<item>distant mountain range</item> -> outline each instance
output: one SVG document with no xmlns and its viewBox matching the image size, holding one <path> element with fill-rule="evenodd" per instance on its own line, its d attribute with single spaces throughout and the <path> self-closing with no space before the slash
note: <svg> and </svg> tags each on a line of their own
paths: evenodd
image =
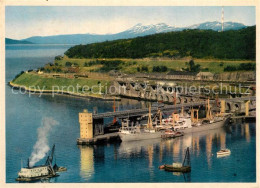
<svg viewBox="0 0 260 188">
<path fill-rule="evenodd" d="M 8 44 L 31 44 L 33 43 L 25 40 L 17 40 L 6 38 L 5 39 L 5 43 Z"/>
<path fill-rule="evenodd" d="M 39 44 L 86 44 L 105 41 L 110 40 L 122 39 L 133 38 L 140 36 L 144 36 L 153 34 L 160 33 L 175 31 L 181 31 L 187 29 L 195 29 L 208 30 L 221 31 L 222 26 L 220 22 L 215 21 L 213 22 L 207 22 L 199 24 L 192 25 L 188 27 L 178 27 L 170 26 L 164 23 L 155 24 L 147 25 L 138 24 L 132 27 L 125 31 L 114 34 L 106 34 L 102 35 L 96 34 L 76 34 L 64 35 L 46 36 L 44 37 L 40 36 L 36 36 L 20 40 L 23 41 Z M 224 22 L 224 30 L 236 30 L 248 27 L 243 24 L 234 22 Z"/>
</svg>

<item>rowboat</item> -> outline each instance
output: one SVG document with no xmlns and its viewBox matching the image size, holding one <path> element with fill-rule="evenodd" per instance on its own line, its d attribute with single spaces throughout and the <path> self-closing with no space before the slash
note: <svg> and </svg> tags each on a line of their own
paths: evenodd
<svg viewBox="0 0 260 188">
<path fill-rule="evenodd" d="M 217 157 L 230 155 L 231 153 L 232 152 L 228 149 L 221 149 L 221 150 L 217 152 Z"/>
</svg>

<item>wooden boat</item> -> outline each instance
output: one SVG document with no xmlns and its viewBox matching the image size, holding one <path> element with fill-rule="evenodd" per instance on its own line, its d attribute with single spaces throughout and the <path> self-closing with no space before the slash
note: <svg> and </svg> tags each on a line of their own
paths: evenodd
<svg viewBox="0 0 260 188">
<path fill-rule="evenodd" d="M 165 171 L 176 172 L 184 172 L 182 173 L 190 172 L 191 171 L 191 167 L 189 166 L 175 167 L 172 165 L 164 165 L 164 169 Z"/>
<path fill-rule="evenodd" d="M 221 149 L 221 150 L 217 152 L 217 156 L 220 156 L 218 157 L 222 156 L 226 156 L 231 154 L 231 151 L 228 149 Z"/>
<path fill-rule="evenodd" d="M 159 169 L 164 169 L 166 171 L 175 172 L 179 172 L 186 173 L 191 171 L 190 159 L 189 148 L 189 146 L 186 151 L 185 157 L 183 161 L 183 163 L 174 163 L 171 165 L 164 164 L 164 165 L 159 166 Z"/>
</svg>

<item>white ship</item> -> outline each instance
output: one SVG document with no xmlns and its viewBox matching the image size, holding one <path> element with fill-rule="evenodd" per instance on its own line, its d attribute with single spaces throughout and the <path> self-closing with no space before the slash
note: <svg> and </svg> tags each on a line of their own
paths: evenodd
<svg viewBox="0 0 260 188">
<path fill-rule="evenodd" d="M 129 120 L 125 120 L 125 122 L 122 122 L 122 128 L 120 128 L 119 133 L 120 138 L 123 142 L 128 141 L 142 140 L 149 139 L 160 138 L 163 133 L 165 132 L 161 131 L 157 131 L 154 129 L 150 128 L 142 128 L 139 126 L 129 126 Z"/>
<path fill-rule="evenodd" d="M 131 141 L 148 139 L 159 138 L 164 134 L 164 130 L 168 129 L 172 129 L 174 131 L 179 131 L 185 133 L 190 133 L 210 130 L 215 129 L 222 127 L 229 122 L 231 116 L 220 115 L 216 115 L 213 118 L 208 99 L 208 103 L 206 107 L 206 118 L 202 119 L 198 119 L 198 110 L 193 110 L 192 108 L 191 116 L 185 115 L 174 114 L 170 117 L 166 119 L 162 119 L 160 114 L 160 119 L 159 124 L 155 123 L 155 127 L 151 117 L 151 112 L 149 107 L 148 123 L 146 124 L 146 128 L 142 128 L 139 126 L 129 126 L 129 119 L 124 123 L 122 123 L 122 127 L 119 131 L 119 135 L 122 141 Z M 197 117 L 194 116 L 194 112 L 197 112 Z"/>
<path fill-rule="evenodd" d="M 47 158 L 45 165 L 35 166 L 31 167 L 29 163 L 30 163 L 29 158 L 28 161 L 28 166 L 23 168 L 22 167 L 19 173 L 18 171 L 18 178 L 16 178 L 16 181 L 32 181 L 39 180 L 43 178 L 49 178 L 58 176 L 60 176 L 56 173 L 62 171 L 66 171 L 66 168 L 57 166 L 56 161 L 53 167 L 52 164 L 54 154 L 55 146 L 56 145 L 54 145 L 49 156 Z"/>
</svg>

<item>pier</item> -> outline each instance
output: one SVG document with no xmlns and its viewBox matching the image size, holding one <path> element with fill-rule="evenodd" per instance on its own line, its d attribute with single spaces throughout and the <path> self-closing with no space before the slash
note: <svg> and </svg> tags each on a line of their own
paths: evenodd
<svg viewBox="0 0 260 188">
<path fill-rule="evenodd" d="M 108 133 L 103 135 L 99 135 L 92 138 L 86 139 L 88 138 L 78 138 L 77 140 L 77 144 L 80 145 L 91 145 L 95 144 L 108 143 L 120 141 L 120 139 L 118 133 L 118 132 L 114 133 Z"/>
<path fill-rule="evenodd" d="M 101 113 L 99 114 L 94 114 L 90 113 L 86 110 L 80 113 L 79 112 L 80 134 L 80 138 L 77 139 L 77 145 L 87 145 L 111 142 L 115 142 L 120 141 L 118 132 L 110 133 L 105 134 L 104 129 L 104 118 L 116 117 L 119 119 L 127 118 L 131 118 L 136 119 L 134 118 L 140 117 L 149 113 L 149 108 L 143 109 L 135 109 L 122 111 Z M 245 120 L 249 120 L 255 119 L 255 115 L 249 114 L 250 110 L 255 110 L 255 104 L 256 96 L 249 96 L 251 97 L 232 98 L 224 99 L 220 99 L 220 101 L 212 100 L 210 102 L 211 104 L 215 104 L 218 109 L 219 109 L 221 113 L 230 113 L 235 114 L 235 112 L 242 115 L 234 116 L 231 119 L 235 119 L 239 118 Z M 196 103 L 192 102 L 188 103 L 172 105 L 168 105 L 160 107 L 155 107 L 151 108 L 151 114 L 155 114 L 159 110 L 162 112 L 171 112 L 181 108 L 185 109 L 189 109 L 193 107 L 200 107 L 206 105 L 207 101 L 196 102 Z"/>
<path fill-rule="evenodd" d="M 97 114 L 93 114 L 93 119 L 99 119 L 111 117 L 116 117 L 120 118 L 133 117 L 139 116 L 147 114 L 149 110 L 148 108 L 143 108 L 145 109 L 139 109 L 127 110 L 123 111 L 109 112 Z M 221 99 L 219 100 L 224 100 L 226 103 L 227 108 L 226 109 L 231 111 L 235 109 L 234 108 L 240 109 L 242 107 L 241 103 L 244 103 L 244 101 L 255 101 L 257 97 L 253 96 L 249 96 L 251 97 L 231 98 L 225 99 Z M 193 102 L 180 104 L 172 105 L 168 105 L 161 107 L 160 108 L 161 111 L 171 111 L 176 109 L 180 109 L 183 107 L 187 109 L 191 107 L 195 107 L 202 106 L 206 104 L 206 101 L 203 101 L 199 102 Z M 151 110 L 152 113 L 156 113 L 158 111 L 158 107 L 152 107 Z M 210 103 L 213 104 L 217 102 L 215 100 L 211 100 Z"/>
</svg>

